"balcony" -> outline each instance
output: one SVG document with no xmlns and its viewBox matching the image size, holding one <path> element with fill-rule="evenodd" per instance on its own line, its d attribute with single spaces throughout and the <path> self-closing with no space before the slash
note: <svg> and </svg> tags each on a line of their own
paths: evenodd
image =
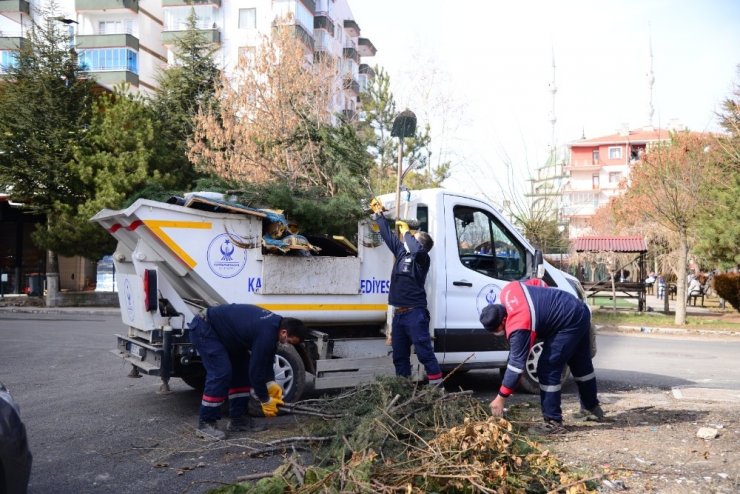
<svg viewBox="0 0 740 494">
<path fill-rule="evenodd" d="M 138 0 L 75 0 L 75 10 L 79 12 L 94 11 L 127 10 L 135 12 L 139 12 L 139 4 Z"/>
<path fill-rule="evenodd" d="M 369 39 L 360 37 L 358 40 L 358 51 L 360 56 L 366 57 L 371 56 L 376 56 L 377 50 Z"/>
<path fill-rule="evenodd" d="M 345 30 L 350 37 L 356 37 L 360 36 L 360 29 L 358 24 L 352 19 L 347 19 L 343 21 L 343 26 Z"/>
<path fill-rule="evenodd" d="M 124 47 L 133 49 L 135 51 L 139 50 L 139 39 L 131 34 L 120 33 L 122 34 L 96 34 L 88 35 L 78 34 L 76 38 L 76 45 L 78 49 L 108 48 L 109 47 Z"/>
<path fill-rule="evenodd" d="M 221 0 L 162 0 L 162 7 L 180 6 L 199 5 L 215 5 L 219 7 L 221 6 Z"/>
<path fill-rule="evenodd" d="M 332 19 L 326 15 L 320 15 L 322 14 L 314 16 L 314 29 L 323 29 L 327 31 L 332 37 L 335 35 L 334 23 Z"/>
<path fill-rule="evenodd" d="M 25 0 L 0 0 L 0 13 L 23 13 L 30 16 L 30 3 Z"/>
<path fill-rule="evenodd" d="M 0 50 L 6 50 L 17 51 L 26 46 L 28 42 L 27 38 L 21 36 L 16 33 L 12 35 L 8 36 L 4 36 L 0 35 Z"/>
<path fill-rule="evenodd" d="M 345 59 L 349 59 L 354 61 L 355 63 L 359 64 L 360 60 L 360 56 L 355 43 L 351 41 L 346 41 L 343 50 L 343 55 Z"/>
<path fill-rule="evenodd" d="M 349 76 L 345 76 L 343 80 L 343 89 L 349 90 L 353 92 L 358 96 L 360 92 L 360 86 L 358 81 Z"/>
<path fill-rule="evenodd" d="M 162 31 L 162 41 L 163 45 L 168 46 L 174 45 L 176 41 L 182 38 L 188 32 L 183 30 L 176 31 Z M 207 42 L 215 44 L 220 44 L 220 30 L 215 28 L 213 29 L 197 29 L 197 32 L 207 40 Z"/>
<path fill-rule="evenodd" d="M 139 87 L 139 76 L 131 71 L 125 70 L 117 70 L 95 71 L 92 70 L 88 72 L 92 74 L 96 83 L 106 88 L 112 88 L 122 83 L 126 83 L 134 87 Z"/>
</svg>

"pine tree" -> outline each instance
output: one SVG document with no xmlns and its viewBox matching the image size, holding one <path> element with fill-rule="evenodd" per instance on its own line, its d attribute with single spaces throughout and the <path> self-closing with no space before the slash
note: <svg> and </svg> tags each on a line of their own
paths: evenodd
<svg viewBox="0 0 740 494">
<path fill-rule="evenodd" d="M 19 49 L 15 64 L 7 68 L 7 74 L 0 81 L 0 187 L 11 191 L 15 200 L 23 203 L 33 212 L 46 215 L 48 229 L 38 228 L 33 238 L 39 246 L 48 249 L 47 272 L 49 304 L 54 306 L 58 289 L 58 261 L 54 249 L 58 248 L 48 232 L 59 219 L 59 204 L 78 204 L 84 197 L 84 191 L 79 179 L 70 169 L 75 144 L 81 140 L 92 116 L 94 82 L 82 74 L 75 51 L 70 49 L 71 40 L 63 25 L 56 20 L 59 16 L 56 3 L 52 1 L 40 13 L 41 23 L 34 23 Z"/>
<path fill-rule="evenodd" d="M 214 95 L 220 80 L 220 72 L 212 56 L 216 48 L 197 30 L 197 19 L 193 10 L 188 18 L 188 27 L 177 40 L 175 44 L 175 63 L 160 74 L 158 88 L 152 99 L 152 106 L 157 118 L 156 160 L 153 164 L 160 172 L 165 181 L 163 185 L 174 189 L 189 190 L 199 175 L 187 156 L 189 144 L 194 132 L 194 117 L 202 110 L 215 108 Z"/>
</svg>

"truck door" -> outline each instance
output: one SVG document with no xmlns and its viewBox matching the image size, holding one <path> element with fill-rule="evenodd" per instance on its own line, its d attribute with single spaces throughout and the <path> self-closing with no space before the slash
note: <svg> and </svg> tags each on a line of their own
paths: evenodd
<svg viewBox="0 0 740 494">
<path fill-rule="evenodd" d="M 464 361 L 474 351 L 476 356 L 466 362 L 475 367 L 476 360 L 481 366 L 493 362 L 506 362 L 508 354 L 508 345 L 504 337 L 496 338 L 484 330 L 479 321 L 479 316 L 484 306 L 498 301 L 498 295 L 506 282 L 525 278 L 527 273 L 527 251 L 510 230 L 493 212 L 483 207 L 480 203 L 452 195 L 446 195 L 444 211 L 446 228 L 448 233 L 445 237 L 445 255 L 446 271 L 444 364 L 450 364 Z"/>
</svg>

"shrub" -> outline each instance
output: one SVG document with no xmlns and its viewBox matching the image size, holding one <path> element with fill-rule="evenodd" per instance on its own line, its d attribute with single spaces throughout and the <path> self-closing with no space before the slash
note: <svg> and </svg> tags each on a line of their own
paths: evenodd
<svg viewBox="0 0 740 494">
<path fill-rule="evenodd" d="M 740 273 L 726 273 L 724 274 L 719 274 L 714 277 L 714 288 L 718 296 L 725 300 L 740 313 Z"/>
</svg>

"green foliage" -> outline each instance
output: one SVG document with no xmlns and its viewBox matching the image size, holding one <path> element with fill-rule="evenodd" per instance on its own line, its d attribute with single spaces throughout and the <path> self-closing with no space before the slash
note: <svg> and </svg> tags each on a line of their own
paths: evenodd
<svg viewBox="0 0 740 494">
<path fill-rule="evenodd" d="M 252 207 L 276 209 L 283 210 L 287 219 L 295 221 L 299 225 L 300 233 L 342 235 L 353 240 L 357 233 L 357 220 L 366 215 L 355 195 L 341 194 L 331 197 L 322 196 L 322 190 L 295 190 L 283 183 L 275 183 L 262 186 L 248 185 L 245 190 L 240 191 L 238 202 Z"/>
<path fill-rule="evenodd" d="M 199 176 L 194 167 L 187 157 L 188 141 L 193 137 L 194 117 L 202 108 L 213 108 L 216 104 L 214 97 L 215 90 L 220 80 L 220 72 L 213 59 L 215 48 L 196 27 L 197 20 L 193 11 L 188 18 L 188 26 L 175 41 L 176 62 L 160 74 L 158 87 L 151 102 L 153 110 L 157 116 L 155 132 L 158 137 L 155 143 L 157 159 L 154 163 L 155 168 L 166 178 L 170 187 L 188 190 Z"/>
<path fill-rule="evenodd" d="M 708 187 L 702 192 L 712 198 L 714 206 L 702 214 L 697 231 L 697 242 L 694 250 L 697 255 L 705 260 L 705 263 L 725 269 L 740 264 L 740 196 L 738 192 L 740 188 L 740 82 L 737 82 L 732 96 L 723 101 L 720 122 L 727 134 L 719 137 L 710 147 L 714 149 L 715 163 L 722 180 L 712 187 Z"/>
<path fill-rule="evenodd" d="M 714 276 L 714 288 L 718 296 L 725 300 L 740 313 L 740 273 L 726 273 L 724 274 L 719 274 Z"/>
<path fill-rule="evenodd" d="M 159 174 L 149 175 L 149 165 L 153 151 L 153 118 L 143 100 L 137 96 L 125 94 L 125 87 L 119 87 L 112 93 L 101 96 L 90 124 L 81 141 L 73 145 L 73 156 L 69 166 L 70 174 L 80 182 L 82 195 L 75 203 L 58 201 L 55 205 L 56 220 L 44 233 L 44 242 L 53 245 L 56 252 L 67 256 L 80 255 L 93 259 L 97 259 L 112 251 L 115 244 L 113 238 L 97 225 L 88 220 L 103 208 L 116 209 L 124 205 L 128 196 L 148 182 L 156 182 Z"/>
<path fill-rule="evenodd" d="M 79 179 L 69 168 L 75 143 L 81 139 L 91 118 L 93 102 L 92 90 L 94 83 L 89 77 L 82 77 L 75 53 L 69 49 L 69 39 L 63 25 L 52 18 L 59 15 L 52 5 L 42 13 L 48 21 L 42 25 L 34 24 L 18 53 L 17 62 L 0 81 L 0 187 L 12 189 L 14 200 L 24 203 L 35 212 L 48 215 L 52 224 L 57 202 L 76 204 L 83 196 Z"/>
</svg>

